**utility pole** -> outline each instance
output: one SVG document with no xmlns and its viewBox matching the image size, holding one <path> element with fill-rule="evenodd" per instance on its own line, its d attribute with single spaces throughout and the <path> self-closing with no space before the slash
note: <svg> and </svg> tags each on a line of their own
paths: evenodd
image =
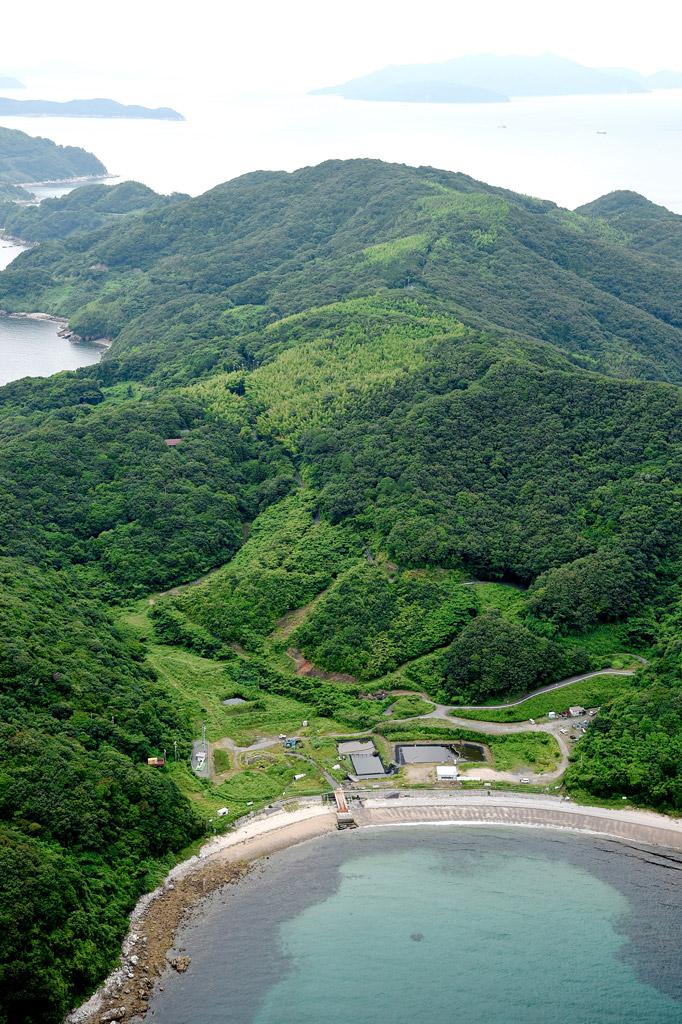
<svg viewBox="0 0 682 1024">
<path fill-rule="evenodd" d="M 174 740 L 174 761 L 177 761 L 177 740 Z"/>
</svg>

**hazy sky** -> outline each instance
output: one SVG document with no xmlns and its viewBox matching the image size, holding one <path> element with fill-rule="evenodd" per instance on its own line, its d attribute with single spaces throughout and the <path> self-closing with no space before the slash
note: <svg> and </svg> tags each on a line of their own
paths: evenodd
<svg viewBox="0 0 682 1024">
<path fill-rule="evenodd" d="M 120 0 L 104 5 L 92 0 L 35 0 L 28 6 L 2 3 L 3 71 L 27 72 L 49 62 L 72 63 L 73 69 L 134 78 L 184 76 L 227 91 L 279 87 L 287 91 L 333 83 L 393 63 L 440 60 L 470 52 L 530 53 L 553 52 L 587 63 L 629 66 L 645 72 L 667 67 L 681 69 L 682 5 L 676 0 L 562 0 L 464 0 L 238 0 Z"/>
</svg>

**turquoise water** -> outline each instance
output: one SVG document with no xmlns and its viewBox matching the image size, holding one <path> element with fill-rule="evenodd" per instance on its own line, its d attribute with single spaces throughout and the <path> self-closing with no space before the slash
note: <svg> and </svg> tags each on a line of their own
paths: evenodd
<svg viewBox="0 0 682 1024">
<path fill-rule="evenodd" d="M 412 1024 L 423 1021 L 432 1024 L 503 1024 L 620 1024 L 624 1023 L 677 1024 L 682 1020 L 679 962 L 681 864 L 612 843 L 558 832 L 550 836 L 525 830 L 420 828 L 366 830 L 351 837 L 327 837 L 275 856 L 258 876 L 204 904 L 178 941 L 193 959 L 187 975 L 165 977 L 147 1018 L 167 1024 L 291 1024 Z"/>
</svg>

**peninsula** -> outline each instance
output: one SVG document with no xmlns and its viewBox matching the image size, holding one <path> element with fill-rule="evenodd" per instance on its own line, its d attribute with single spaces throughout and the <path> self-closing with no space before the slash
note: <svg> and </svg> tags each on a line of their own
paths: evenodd
<svg viewBox="0 0 682 1024">
<path fill-rule="evenodd" d="M 33 182 L 67 180 L 75 178 L 100 177 L 108 175 L 107 169 L 97 157 L 80 147 L 58 145 L 49 139 L 31 136 L 21 131 L 0 127 L 0 199 L 27 199 L 31 197 L 20 185 Z"/>
</svg>

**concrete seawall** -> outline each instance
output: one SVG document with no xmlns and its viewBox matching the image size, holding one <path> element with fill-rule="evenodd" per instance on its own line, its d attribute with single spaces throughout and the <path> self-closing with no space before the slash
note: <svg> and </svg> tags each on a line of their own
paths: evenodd
<svg viewBox="0 0 682 1024">
<path fill-rule="evenodd" d="M 682 821 L 650 812 L 625 809 L 612 810 L 573 804 L 557 798 L 525 798 L 517 795 L 484 797 L 459 795 L 447 797 L 425 795 L 421 797 L 407 797 L 397 800 L 374 798 L 365 799 L 363 807 L 352 809 L 358 826 L 380 826 L 410 824 L 499 825 L 541 828 L 556 828 L 588 832 L 624 841 L 662 847 L 682 852 Z"/>
</svg>

